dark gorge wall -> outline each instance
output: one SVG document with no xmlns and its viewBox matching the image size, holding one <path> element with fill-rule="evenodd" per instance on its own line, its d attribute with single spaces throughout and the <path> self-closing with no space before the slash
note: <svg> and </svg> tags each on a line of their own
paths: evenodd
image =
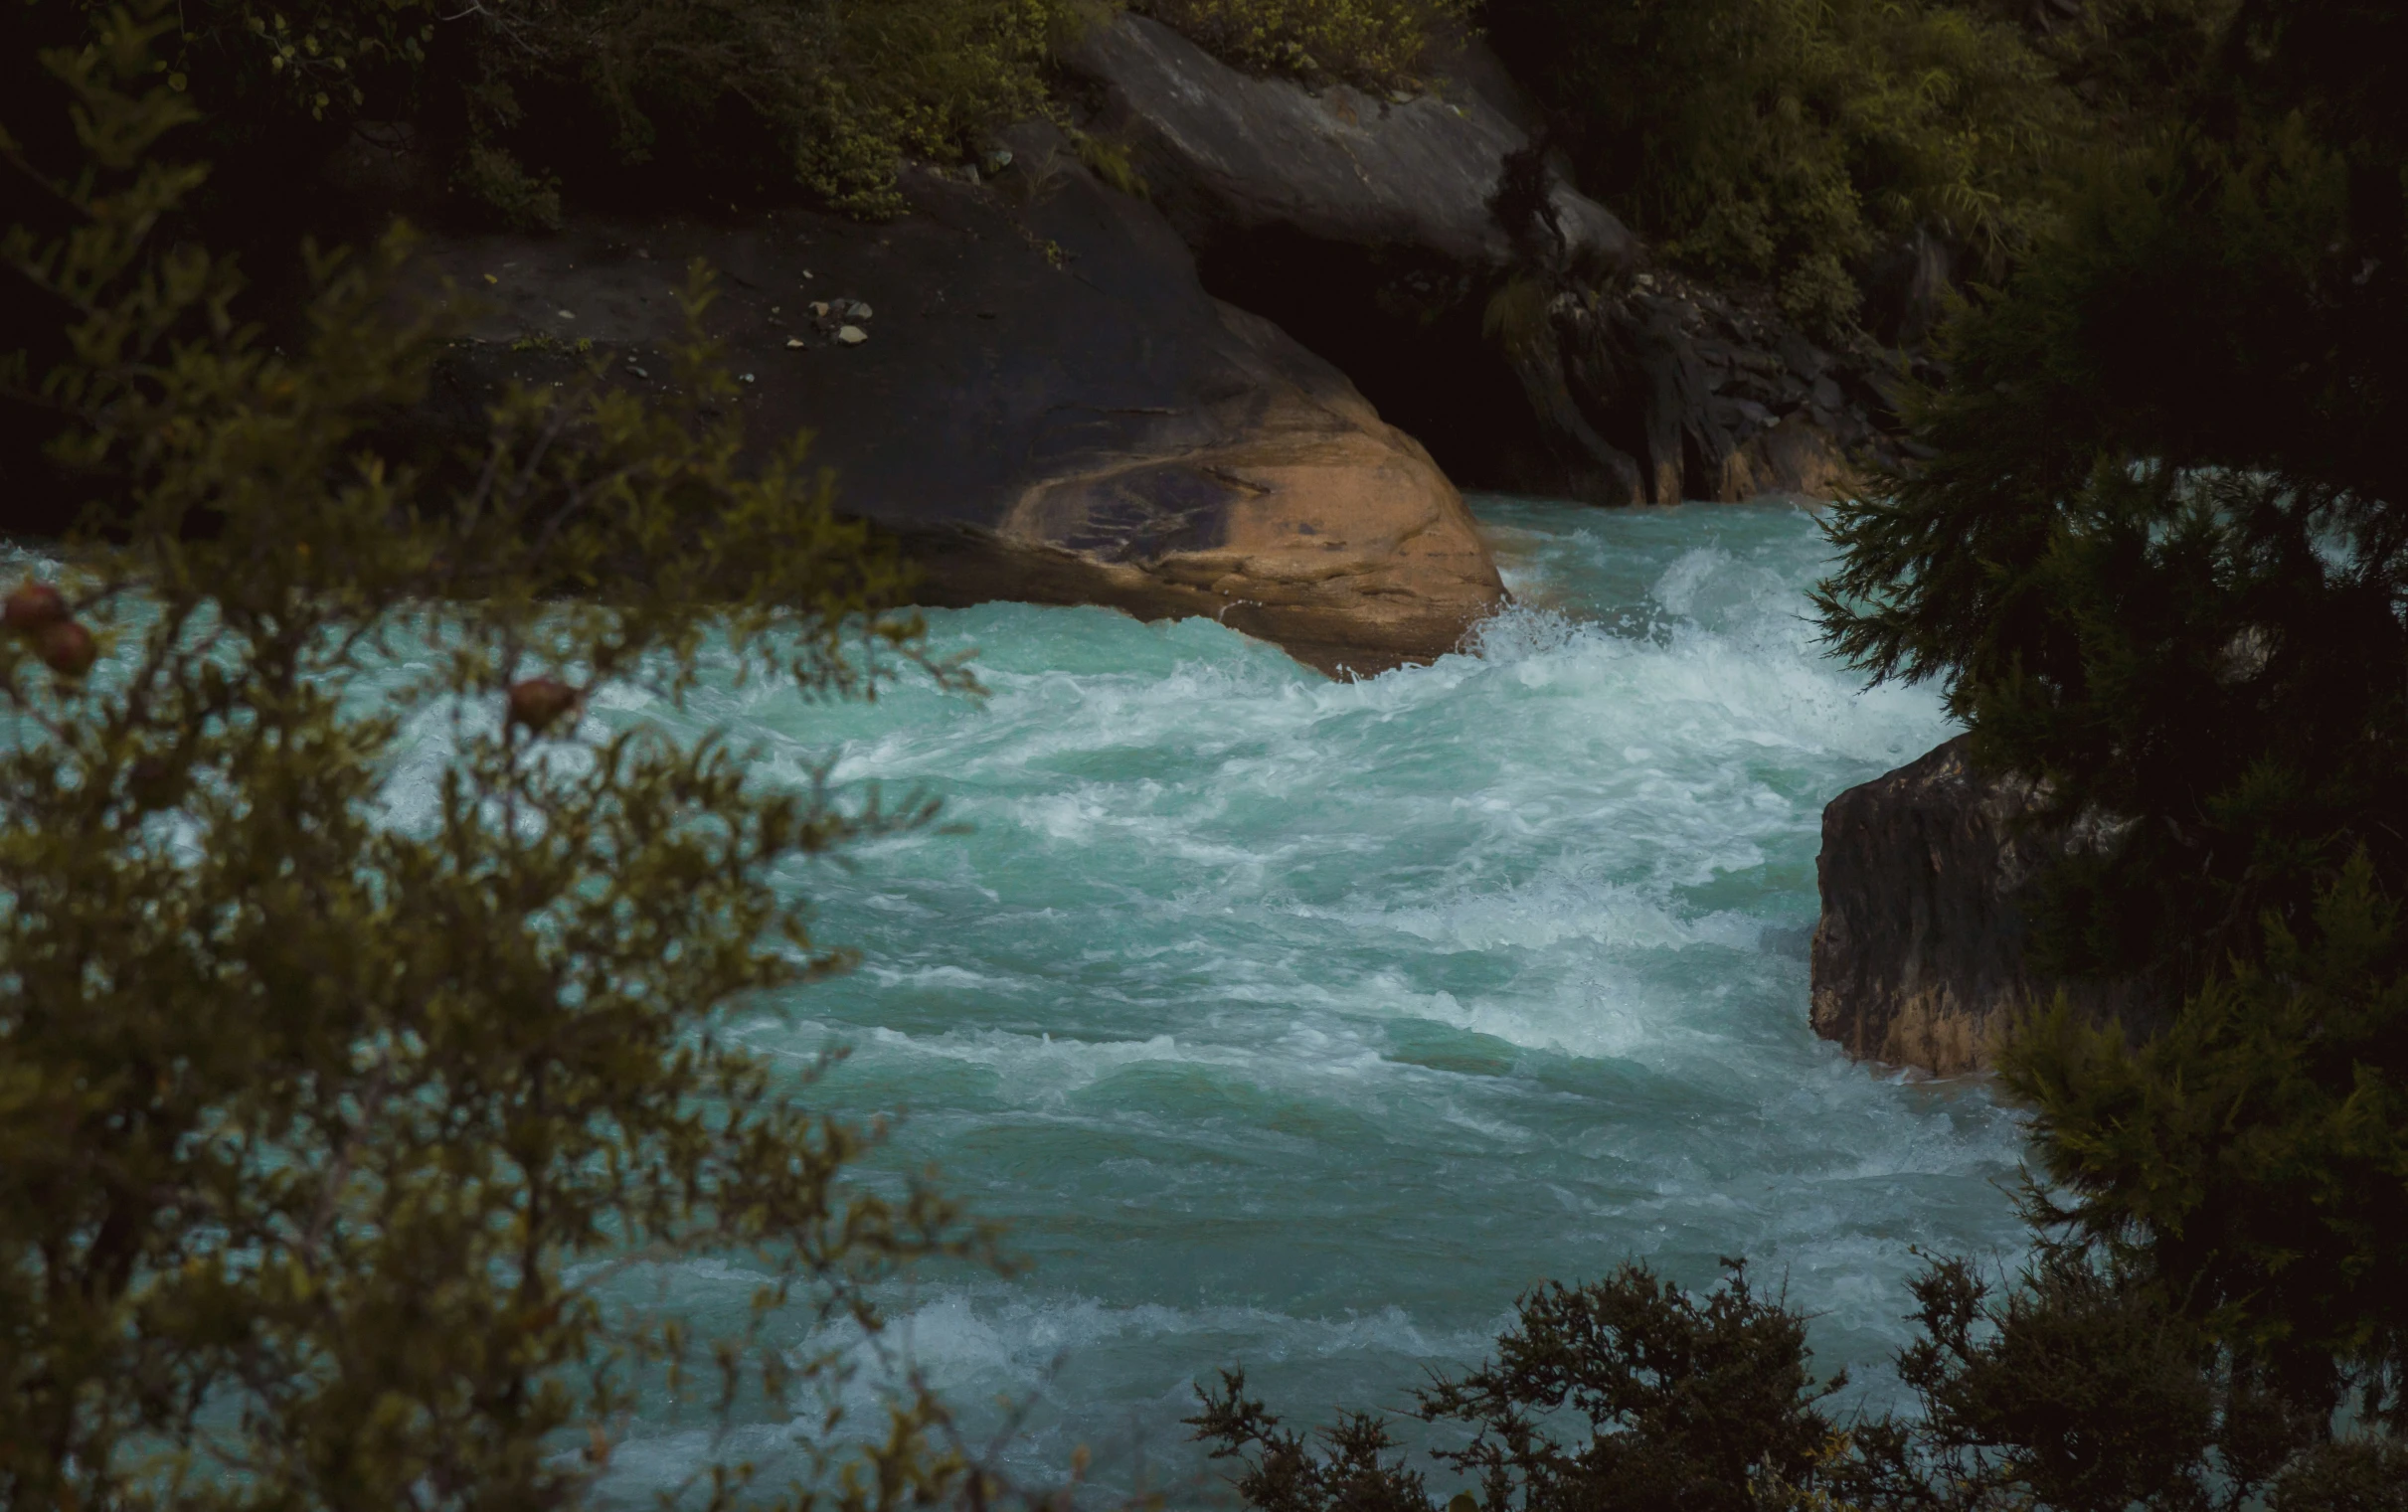
<svg viewBox="0 0 2408 1512">
<path fill-rule="evenodd" d="M 1126 16 L 1092 30 L 1066 62 L 1085 89 L 1087 130 L 1129 165 L 1196 254 L 1203 282 L 1219 297 L 1266 316 L 1346 373 L 1389 420 L 1422 439 L 1458 484 L 1621 504 L 1792 494 L 1828 496 L 1849 486 L 1850 456 L 1876 456 L 1889 444 L 1883 362 L 1826 350 L 1784 322 L 1766 301 L 1737 299 L 1650 267 L 1643 248 L 1616 217 L 1569 185 L 1534 138 L 1535 118 L 1494 60 L 1475 47 L 1446 61 L 1431 91 L 1408 99 L 1246 76 L 1157 23 Z"/>
</svg>

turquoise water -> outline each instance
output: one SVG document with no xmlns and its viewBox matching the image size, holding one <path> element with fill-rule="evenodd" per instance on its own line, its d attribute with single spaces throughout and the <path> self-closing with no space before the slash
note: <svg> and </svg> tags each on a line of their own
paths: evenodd
<svg viewBox="0 0 2408 1512">
<path fill-rule="evenodd" d="M 1544 1277 L 1588 1277 L 1631 1256 L 1702 1284 L 1724 1255 L 1748 1255 L 1809 1311 L 1821 1363 L 1877 1366 L 1901 1340 L 1912 1248 L 1997 1253 L 2011 1246 L 2015 1124 L 1978 1084 L 1910 1084 L 1849 1065 L 1806 1027 L 1819 809 L 1839 789 L 1917 756 L 1951 732 L 1928 693 L 1859 688 L 1817 653 L 1801 613 L 1824 552 L 1810 516 L 1794 508 L 1709 506 L 1620 513 L 1489 499 L 1478 504 L 1520 605 L 1484 629 L 1475 653 L 1341 686 L 1207 621 L 1148 626 L 1108 611 L 997 605 L 932 616 L 940 649 L 975 648 L 989 698 L 975 704 L 906 687 L 872 708 L 825 709 L 772 694 L 703 704 L 797 779 L 832 753 L 838 777 L 932 788 L 969 833 L 913 835 L 808 877 L 823 939 L 859 948 L 862 968 L 747 1028 L 758 1046 L 804 1059 L 834 1041 L 853 1051 L 826 1091 L 848 1110 L 903 1112 L 894 1159 L 935 1165 L 979 1214 L 1009 1222 L 1024 1277 L 931 1276 L 889 1297 L 921 1366 L 981 1423 L 1009 1396 L 1027 1413 L 1008 1462 L 1037 1473 L 1090 1445 L 1102 1488 L 1158 1487 L 1180 1505 L 1224 1499 L 1218 1475 L 1184 1439 L 1195 1377 L 1239 1361 L 1275 1407 L 1306 1419 L 1336 1406 L 1398 1406 L 1426 1368 L 1475 1361 L 1519 1291 Z M 706 1451 L 696 1428 L 643 1424 L 617 1461 L 623 1491 L 670 1483 Z M 747 1278 L 698 1269 L 669 1283 L 697 1307 L 742 1296 Z M 776 1459 L 781 1427 L 757 1425 L 732 1447 Z"/>
</svg>

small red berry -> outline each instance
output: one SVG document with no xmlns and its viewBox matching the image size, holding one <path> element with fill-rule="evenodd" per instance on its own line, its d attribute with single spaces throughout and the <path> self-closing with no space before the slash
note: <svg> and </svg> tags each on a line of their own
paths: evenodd
<svg viewBox="0 0 2408 1512">
<path fill-rule="evenodd" d="M 68 619 L 68 607 L 58 589 L 51 585 L 29 580 L 7 595 L 4 608 L 0 608 L 0 624 L 21 635 L 31 636 L 48 626 Z"/>
<path fill-rule="evenodd" d="M 578 690 L 553 678 L 533 678 L 516 683 L 509 689 L 509 717 L 512 722 L 540 734 L 578 706 L 582 697 Z"/>
<path fill-rule="evenodd" d="M 67 678 L 82 678 L 96 660 L 97 645 L 89 631 L 72 619 L 60 619 L 45 624 L 36 632 L 35 645 L 40 658 L 55 672 Z"/>
</svg>

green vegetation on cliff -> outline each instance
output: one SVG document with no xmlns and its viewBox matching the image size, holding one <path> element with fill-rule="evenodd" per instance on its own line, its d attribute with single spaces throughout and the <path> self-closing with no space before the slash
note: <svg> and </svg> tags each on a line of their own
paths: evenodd
<svg viewBox="0 0 2408 1512">
<path fill-rule="evenodd" d="M 1482 31 L 1539 100 L 1583 181 L 1680 264 L 1776 287 L 1792 313 L 1826 327 L 1845 325 L 1901 259 L 1937 248 L 1964 274 L 1994 280 L 2053 217 L 2066 173 L 2103 146 L 2129 147 L 2165 125 L 2230 0 L 2095 0 L 2073 14 L 1958 0 L 1132 0 L 1242 67 L 1398 89 L 1426 73 L 1435 47 Z M 872 217 L 900 211 L 894 176 L 903 158 L 962 161 L 995 126 L 1054 110 L 1049 58 L 1065 37 L 1107 8 L 1054 0 L 558 0 L 448 9 L 412 0 L 320 0 L 294 9 L 246 0 L 194 0 L 180 11 L 167 74 L 211 118 L 219 158 L 271 174 L 325 150 L 353 120 L 409 121 L 455 188 L 521 226 L 556 222 L 562 197 L 746 199 L 800 193 Z M 28 38 L 0 71 L 23 84 L 37 46 L 81 44 L 105 12 L 92 0 L 27 0 L 9 24 Z"/>
<path fill-rule="evenodd" d="M 673 188 L 679 195 L 788 193 L 797 185 L 831 205 L 868 216 L 899 211 L 893 176 L 903 156 L 958 161 L 986 130 L 1045 108 L 1044 68 L 1059 29 L 1073 23 L 1066 0 L 520 0 L 505 5 L 449 7 L 405 0 L 319 0 L 296 8 L 245 0 L 189 0 L 164 50 L 167 76 L 207 113 L 221 160 L 239 171 L 327 145 L 354 120 L 412 121 L 465 191 L 523 224 L 556 220 L 562 179 L 598 196 Z M 79 45 L 107 24 L 108 8 L 94 0 L 25 0 L 9 23 L 31 39 L 0 66 L 22 87 L 32 83 L 36 44 Z"/>
<path fill-rule="evenodd" d="M 2204 56 L 2222 0 L 2104 0 L 2075 9 L 1901 0 L 1491 0 L 1484 15 L 1488 34 L 1518 78 L 1537 94 L 1587 188 L 1626 216 L 1669 257 L 1706 273 L 1773 284 L 1793 316 L 1828 326 L 1856 316 L 1867 281 L 1925 238 L 1934 239 L 1973 276 L 1995 280 L 2053 220 L 2060 179 L 2087 154 L 2166 125 L 2171 100 Z"/>
<path fill-rule="evenodd" d="M 1135 0 L 1131 7 L 1171 25 L 1221 56 L 1244 67 L 1312 79 L 1334 77 L 1374 86 L 1402 86 L 1413 80 L 1435 44 L 1462 34 L 1482 0 Z"/>
</svg>

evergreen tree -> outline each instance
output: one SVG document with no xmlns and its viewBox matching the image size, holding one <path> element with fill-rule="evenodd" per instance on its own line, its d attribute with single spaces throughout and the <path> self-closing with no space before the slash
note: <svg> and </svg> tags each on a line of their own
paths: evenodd
<svg viewBox="0 0 2408 1512">
<path fill-rule="evenodd" d="M 1807 1319 L 1780 1297 L 1757 1292 L 1737 1265 L 1701 1299 L 1634 1264 L 1587 1286 L 1550 1285 L 1522 1297 L 1492 1359 L 1466 1375 L 1419 1388 L 1405 1415 L 1469 1436 L 1462 1448 L 1442 1441 L 1428 1457 L 1472 1482 L 1445 1503 L 1452 1512 L 2229 1512 L 2266 1505 L 2284 1512 L 2404 1512 L 2408 1507 L 2408 1444 L 2389 1434 L 2328 1435 L 2329 1420 L 2236 1362 L 2143 1277 L 2073 1250 L 2052 1249 L 1999 1289 L 1964 1261 L 1937 1262 L 1915 1283 L 1917 1340 L 1899 1353 L 1896 1373 L 1916 1399 L 1912 1413 L 1847 1418 L 1829 1406 L 1845 1379 L 1817 1383 L 1806 1344 Z M 1241 1464 L 1235 1489 L 1261 1512 L 1435 1512 L 1439 1501 L 1380 1416 L 1353 1413 L 1315 1435 L 1295 1431 L 1246 1391 L 1243 1372 L 1224 1372 L 1217 1390 L 1200 1386 L 1196 1435 Z"/>
<path fill-rule="evenodd" d="M 1952 335 L 1952 382 L 1916 406 L 1929 460 L 1834 515 L 1843 560 L 1820 601 L 1833 642 L 1878 677 L 1937 680 L 1974 734 L 1978 758 L 2042 780 L 2050 822 L 2082 837 L 2037 898 L 2034 963 L 2055 974 L 2137 976 L 2162 1005 L 2158 1018 L 2106 1034 L 2045 1014 L 2008 1048 L 2007 1083 L 2036 1106 L 2035 1151 L 2064 1204 L 2042 1208 L 2200 1325 L 2238 1369 L 2265 1371 L 2294 1400 L 2329 1407 L 2352 1382 L 2378 1417 L 2401 1411 L 2401 1140 L 2408 1131 L 2408 1001 L 2395 989 L 2408 962 L 2389 911 L 2408 876 L 2408 241 L 2402 231 L 2408 14 L 2391 5 L 2267 0 L 2240 6 L 2195 88 L 2196 122 L 2147 156 L 2099 165 L 2054 236 L 2004 288 L 1966 311 Z"/>
</svg>

